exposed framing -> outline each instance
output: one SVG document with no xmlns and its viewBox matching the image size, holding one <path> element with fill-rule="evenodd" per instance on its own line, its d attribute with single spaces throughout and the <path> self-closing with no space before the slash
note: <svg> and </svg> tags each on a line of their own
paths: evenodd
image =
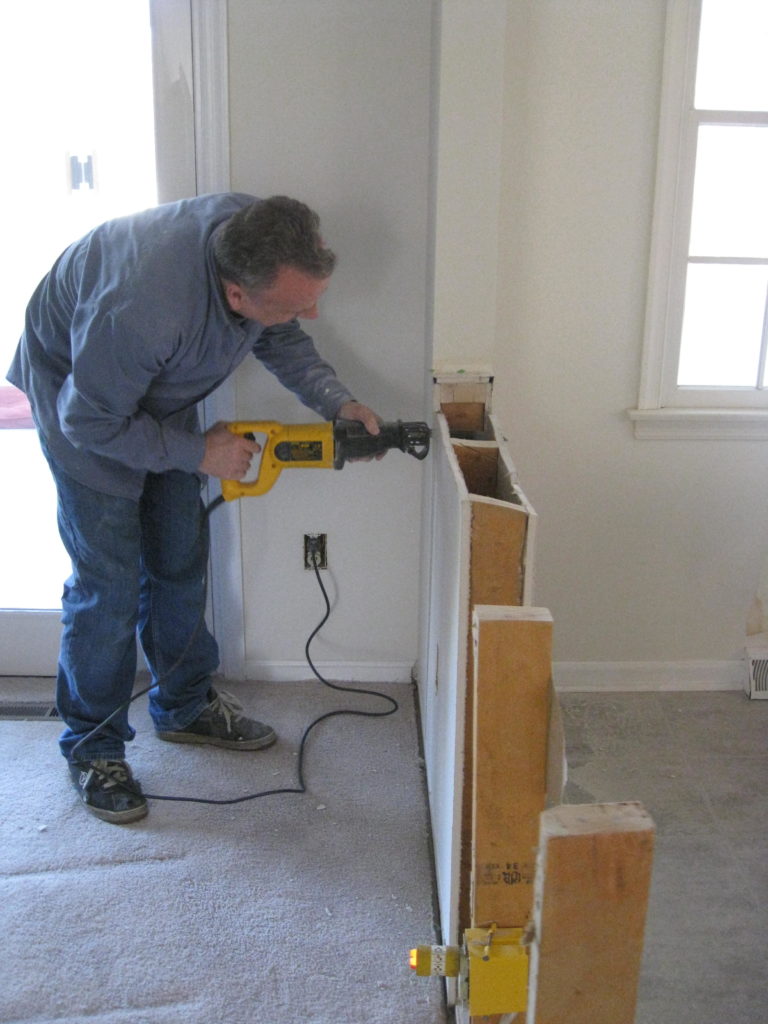
<svg viewBox="0 0 768 1024">
<path fill-rule="evenodd" d="M 500 994 L 500 975 L 473 973 L 472 964 L 447 981 L 447 996 L 462 1024 L 559 1024 L 630 1024 L 634 1016 L 653 848 L 653 823 L 639 804 L 561 806 L 566 767 L 561 717 L 552 679 L 552 619 L 547 609 L 533 607 L 532 563 L 535 513 L 523 496 L 503 435 L 474 384 L 453 394 L 439 383 L 434 443 L 433 534 L 426 666 L 429 672 L 420 687 L 427 778 L 432 822 L 442 943 L 459 947 L 478 931 L 500 936 L 518 932 L 531 951 L 527 1011 L 511 1011 L 517 998 L 510 987 Z M 633 879 L 616 899 L 616 875 Z"/>
<path fill-rule="evenodd" d="M 469 870 L 472 832 L 471 805 L 473 695 L 472 610 L 478 604 L 519 606 L 532 603 L 536 515 L 521 489 L 506 444 L 493 417 L 488 417 L 482 439 L 454 439 L 444 412 L 437 415 L 433 452 L 435 483 L 433 491 L 433 570 L 428 627 L 427 675 L 420 689 L 430 802 L 433 823 L 438 893 L 445 942 L 458 942 L 461 930 L 469 924 Z"/>
</svg>

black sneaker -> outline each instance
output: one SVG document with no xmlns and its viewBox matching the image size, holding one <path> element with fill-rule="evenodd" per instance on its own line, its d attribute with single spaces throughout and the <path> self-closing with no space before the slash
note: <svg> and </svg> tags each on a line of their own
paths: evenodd
<svg viewBox="0 0 768 1024">
<path fill-rule="evenodd" d="M 140 783 L 133 779 L 129 765 L 123 760 L 70 761 L 69 770 L 72 781 L 88 811 L 103 820 L 118 824 L 133 822 L 146 816 L 148 812 L 147 802 L 141 791 Z"/>
<path fill-rule="evenodd" d="M 157 731 L 157 736 L 164 740 L 180 743 L 205 744 L 231 749 L 246 750 L 256 750 L 272 745 L 276 740 L 276 732 L 269 726 L 249 718 L 242 714 L 242 706 L 231 694 L 210 689 L 208 696 L 211 702 L 195 720 L 180 731 Z"/>
</svg>

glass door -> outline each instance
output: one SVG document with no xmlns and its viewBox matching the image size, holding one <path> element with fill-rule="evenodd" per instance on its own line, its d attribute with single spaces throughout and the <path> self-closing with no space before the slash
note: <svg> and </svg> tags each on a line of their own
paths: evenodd
<svg viewBox="0 0 768 1024">
<path fill-rule="evenodd" d="M 2 675 L 54 675 L 58 648 L 60 594 L 70 566 L 56 531 L 55 492 L 39 447 L 24 396 L 3 380 L 22 328 L 26 300 L 61 250 L 102 220 L 157 204 L 152 44 L 149 0 L 27 0 L 22 4 L 4 4 L 0 13 L 0 88 L 3 96 L 4 158 L 0 163 L 0 185 L 4 198 L 3 300 L 0 304 L 0 462 L 3 468 L 5 500 L 0 505 L 0 642 Z"/>
</svg>

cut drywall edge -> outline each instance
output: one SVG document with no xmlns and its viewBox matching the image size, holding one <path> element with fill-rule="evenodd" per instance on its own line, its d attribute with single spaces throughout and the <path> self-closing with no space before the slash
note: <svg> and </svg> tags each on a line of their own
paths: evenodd
<svg viewBox="0 0 768 1024">
<path fill-rule="evenodd" d="M 432 370 L 434 382 L 439 383 L 485 382 L 493 380 L 493 368 L 487 364 L 481 363 L 464 363 L 460 364 L 437 364 Z"/>
</svg>

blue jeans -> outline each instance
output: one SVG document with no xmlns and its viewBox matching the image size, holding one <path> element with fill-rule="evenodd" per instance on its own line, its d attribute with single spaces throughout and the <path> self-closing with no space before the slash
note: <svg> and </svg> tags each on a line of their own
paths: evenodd
<svg viewBox="0 0 768 1024">
<path fill-rule="evenodd" d="M 57 680 L 57 707 L 66 727 L 60 738 L 61 751 L 69 760 L 123 759 L 126 743 L 135 736 L 126 708 L 72 754 L 77 743 L 132 696 L 137 664 L 137 632 L 153 678 L 148 707 L 157 730 L 178 730 L 192 722 L 207 705 L 211 678 L 219 663 L 218 646 L 204 624 L 205 575 L 208 552 L 208 530 L 197 476 L 177 470 L 148 476 L 139 502 L 94 491 L 68 476 L 48 458 L 57 487 L 59 532 L 72 561 L 72 574 L 65 583 L 62 600 L 62 635 Z M 172 668 L 182 654 L 181 665 Z"/>
</svg>

